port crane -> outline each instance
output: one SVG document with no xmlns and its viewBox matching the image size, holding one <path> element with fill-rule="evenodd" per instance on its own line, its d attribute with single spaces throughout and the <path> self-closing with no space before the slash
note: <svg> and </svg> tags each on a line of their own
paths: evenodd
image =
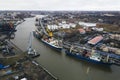
<svg viewBox="0 0 120 80">
<path fill-rule="evenodd" d="M 40 24 L 41 27 L 44 33 L 49 36 L 49 35 L 46 31 L 46 30 L 43 25 L 41 21 L 42 20 L 39 20 Z"/>
<path fill-rule="evenodd" d="M 39 18 L 39 22 L 44 34 L 50 37 L 54 36 L 53 35 L 52 31 L 51 31 L 43 26 L 43 24 L 41 20 Z"/>
<path fill-rule="evenodd" d="M 28 50 L 28 55 L 36 55 L 36 50 L 32 48 L 32 32 L 30 32 L 29 40 L 28 45 L 27 52 Z"/>
</svg>

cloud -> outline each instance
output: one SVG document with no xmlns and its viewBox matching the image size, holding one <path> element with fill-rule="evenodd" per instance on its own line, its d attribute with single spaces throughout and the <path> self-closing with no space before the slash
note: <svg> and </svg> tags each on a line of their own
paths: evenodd
<svg viewBox="0 0 120 80">
<path fill-rule="evenodd" d="M 120 12 L 120 0 L 4 0 L 0 1 L 0 10 L 119 10 Z"/>
</svg>

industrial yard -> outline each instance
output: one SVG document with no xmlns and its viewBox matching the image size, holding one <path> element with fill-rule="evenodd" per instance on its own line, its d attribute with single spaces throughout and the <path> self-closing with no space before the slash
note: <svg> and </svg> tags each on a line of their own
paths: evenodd
<svg viewBox="0 0 120 80">
<path fill-rule="evenodd" d="M 116 80 L 119 80 L 120 56 L 120 41 L 119 24 L 115 21 L 119 19 L 115 16 L 119 16 L 119 12 L 95 12 L 93 15 L 93 12 L 81 12 L 77 11 L 73 12 L 67 11 L 53 11 L 55 12 L 47 11 L 18 11 L 12 12 L 6 11 L 7 12 L 2 11 L 0 17 L 0 54 L 0 79 L 3 80 L 34 80 L 32 79 L 39 80 L 79 80 L 77 79 L 82 80 L 90 79 L 95 80 L 100 79 L 107 80 L 105 79 L 113 80 L 114 77 L 116 77 Z M 108 18 L 109 16 L 110 15 L 115 15 L 110 19 L 111 21 L 110 22 Z M 92 17 L 96 14 L 98 17 L 94 18 Z M 100 19 L 104 19 L 105 17 L 105 21 Z M 111 19 L 114 18 L 114 21 Z M 118 15 L 115 14 L 117 13 Z"/>
</svg>

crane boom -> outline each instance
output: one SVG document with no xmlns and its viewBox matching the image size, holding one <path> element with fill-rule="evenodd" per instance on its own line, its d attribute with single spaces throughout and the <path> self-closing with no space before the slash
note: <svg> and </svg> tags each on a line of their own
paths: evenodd
<svg viewBox="0 0 120 80">
<path fill-rule="evenodd" d="M 42 20 L 39 20 L 41 28 L 42 28 L 44 33 L 49 36 L 47 32 L 46 31 L 46 30 L 43 25 L 41 21 Z"/>
</svg>

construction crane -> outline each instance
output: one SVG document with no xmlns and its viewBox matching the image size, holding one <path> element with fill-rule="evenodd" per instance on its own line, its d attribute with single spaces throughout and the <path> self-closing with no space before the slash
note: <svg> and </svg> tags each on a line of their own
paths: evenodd
<svg viewBox="0 0 120 80">
<path fill-rule="evenodd" d="M 28 55 L 32 55 L 30 54 L 35 55 L 36 55 L 36 50 L 32 48 L 32 32 L 30 32 L 29 40 L 28 45 L 27 52 L 28 50 Z"/>
</svg>

